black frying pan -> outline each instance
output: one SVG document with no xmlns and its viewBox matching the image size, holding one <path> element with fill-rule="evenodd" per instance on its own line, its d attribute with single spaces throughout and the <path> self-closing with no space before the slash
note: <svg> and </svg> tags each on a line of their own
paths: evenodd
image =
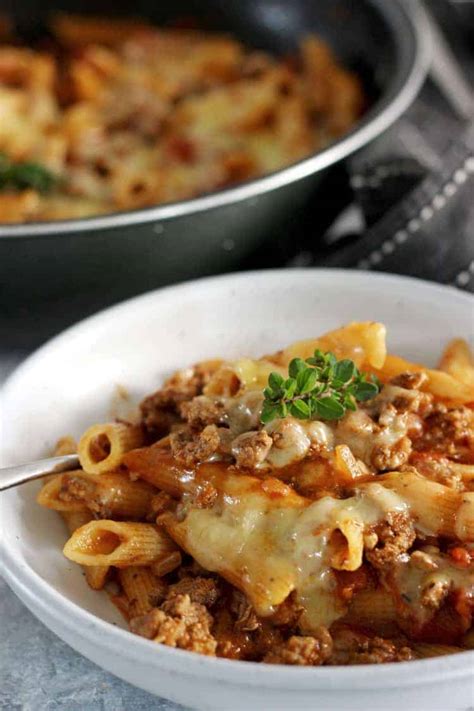
<svg viewBox="0 0 474 711">
<path fill-rule="evenodd" d="M 54 298 L 69 293 L 96 291 L 100 295 L 97 306 L 170 282 L 231 269 L 266 239 L 271 250 L 271 234 L 290 215 L 304 209 L 309 201 L 318 201 L 317 188 L 323 174 L 332 166 L 379 135 L 403 112 L 414 98 L 426 72 L 427 53 L 422 30 L 416 20 L 416 2 L 397 0 L 176 0 L 167 3 L 138 0 L 132 2 L 97 0 L 93 5 L 78 1 L 58 2 L 51 0 L 0 0 L 0 11 L 12 14 L 22 34 L 33 38 L 44 30 L 49 14 L 55 11 L 85 13 L 88 5 L 93 14 L 142 16 L 162 25 L 181 17 L 195 17 L 204 28 L 229 31 L 249 45 L 278 53 L 294 50 L 301 36 L 313 31 L 328 41 L 343 62 L 359 71 L 373 100 L 372 107 L 352 133 L 327 149 L 278 172 L 238 186 L 191 200 L 145 209 L 86 219 L 0 227 L 0 306 L 18 300 Z"/>
</svg>

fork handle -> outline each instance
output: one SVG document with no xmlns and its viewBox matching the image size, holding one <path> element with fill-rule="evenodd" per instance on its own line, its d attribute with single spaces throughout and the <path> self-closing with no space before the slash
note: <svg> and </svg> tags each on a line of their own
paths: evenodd
<svg viewBox="0 0 474 711">
<path fill-rule="evenodd" d="M 79 457 L 75 454 L 69 454 L 36 461 L 17 466 L 2 468 L 0 470 L 0 492 L 29 481 L 53 474 L 68 471 L 79 467 Z"/>
</svg>

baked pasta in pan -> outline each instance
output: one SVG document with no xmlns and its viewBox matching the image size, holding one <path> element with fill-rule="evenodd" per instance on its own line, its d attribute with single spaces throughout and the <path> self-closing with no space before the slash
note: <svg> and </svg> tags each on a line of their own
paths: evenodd
<svg viewBox="0 0 474 711">
<path fill-rule="evenodd" d="M 315 36 L 302 37 L 297 55 L 283 58 L 247 48 L 233 37 L 201 31 L 156 28 L 137 21 L 61 16 L 52 22 L 50 39 L 31 48 L 5 40 L 0 46 L 0 224 L 78 218 L 184 200 L 270 173 L 307 157 L 349 131 L 363 111 L 365 103 L 361 82 L 353 73 L 341 66 L 328 47 Z"/>
</svg>

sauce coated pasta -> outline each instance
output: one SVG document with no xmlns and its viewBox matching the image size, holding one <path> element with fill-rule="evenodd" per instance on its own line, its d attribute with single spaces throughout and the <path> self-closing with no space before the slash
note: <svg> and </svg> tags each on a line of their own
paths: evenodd
<svg viewBox="0 0 474 711">
<path fill-rule="evenodd" d="M 39 503 L 58 511 L 71 531 L 63 554 L 85 568 L 90 587 L 107 590 L 129 622 L 132 631 L 158 643 L 213 656 L 294 665 L 342 665 L 402 661 L 463 651 L 474 647 L 474 363 L 466 342 L 458 340 L 449 344 L 437 371 L 386 353 L 384 325 L 372 323 L 353 323 L 314 340 L 302 342 L 257 360 L 207 361 L 177 372 L 141 403 L 141 422 L 94 425 L 81 437 L 78 450 L 82 469 L 52 477 L 39 492 Z"/>
</svg>

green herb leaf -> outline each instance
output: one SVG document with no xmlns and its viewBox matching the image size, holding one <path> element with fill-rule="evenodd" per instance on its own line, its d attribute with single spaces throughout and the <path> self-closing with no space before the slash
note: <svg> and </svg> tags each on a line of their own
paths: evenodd
<svg viewBox="0 0 474 711">
<path fill-rule="evenodd" d="M 3 153 L 0 156 L 0 189 L 20 190 L 29 188 L 33 188 L 39 192 L 44 193 L 49 192 L 55 185 L 58 181 L 57 177 L 45 167 L 37 163 L 32 162 L 14 163 Z"/>
<path fill-rule="evenodd" d="M 289 408 L 290 414 L 297 418 L 302 419 L 309 419 L 311 414 L 311 408 L 309 404 L 305 400 L 299 399 L 292 402 Z"/>
<path fill-rule="evenodd" d="M 316 401 L 316 410 L 319 416 L 324 419 L 329 420 L 335 420 L 339 419 L 344 416 L 345 411 L 344 406 L 332 397 L 325 397 Z"/>
<path fill-rule="evenodd" d="M 352 395 L 348 394 L 345 394 L 343 402 L 344 407 L 349 410 L 354 411 L 358 408 L 357 407 L 354 399 Z"/>
<path fill-rule="evenodd" d="M 266 424 L 279 417 L 279 406 L 268 402 L 264 402 L 260 418 L 262 423 Z"/>
<path fill-rule="evenodd" d="M 301 372 L 298 376 L 297 382 L 298 388 L 300 394 L 305 394 L 311 392 L 315 387 L 318 381 L 318 372 L 314 369 L 306 368 L 306 370 Z"/>
<path fill-rule="evenodd" d="M 381 388 L 382 390 L 382 384 L 379 378 L 374 374 L 372 374 L 371 377 L 371 382 L 375 384 L 380 392 Z"/>
<path fill-rule="evenodd" d="M 284 386 L 285 394 L 285 398 L 287 399 L 291 399 L 294 395 L 296 391 L 297 387 L 297 382 L 295 378 L 291 377 L 286 380 Z"/>
<path fill-rule="evenodd" d="M 284 384 L 284 379 L 282 375 L 276 372 L 271 372 L 268 379 L 268 385 L 272 390 L 277 391 L 281 389 Z"/>
<path fill-rule="evenodd" d="M 371 399 L 376 396 L 379 390 L 375 383 L 367 382 L 362 382 L 357 385 L 355 392 L 355 396 L 358 401 L 366 401 Z"/>
<path fill-rule="evenodd" d="M 341 383 L 344 384 L 348 382 L 353 378 L 356 373 L 356 368 L 354 362 L 348 359 L 344 359 L 336 363 L 334 370 L 334 378 Z"/>
<path fill-rule="evenodd" d="M 279 373 L 271 372 L 268 381 L 268 386 L 264 391 L 264 402 L 261 419 L 266 424 L 274 419 L 286 417 L 288 413 L 300 419 L 319 418 L 329 420 L 336 420 L 342 417 L 347 410 L 355 410 L 357 401 L 364 401 L 373 398 L 379 391 L 381 386 L 377 378 L 359 372 L 353 361 L 346 359 L 338 361 L 334 354 L 316 349 L 312 357 L 305 360 L 294 358 L 289 365 L 289 376 L 286 380 Z"/>
<path fill-rule="evenodd" d="M 305 361 L 300 358 L 295 358 L 290 361 L 289 368 L 289 374 L 291 378 L 296 378 L 299 372 L 306 369 Z"/>
</svg>

